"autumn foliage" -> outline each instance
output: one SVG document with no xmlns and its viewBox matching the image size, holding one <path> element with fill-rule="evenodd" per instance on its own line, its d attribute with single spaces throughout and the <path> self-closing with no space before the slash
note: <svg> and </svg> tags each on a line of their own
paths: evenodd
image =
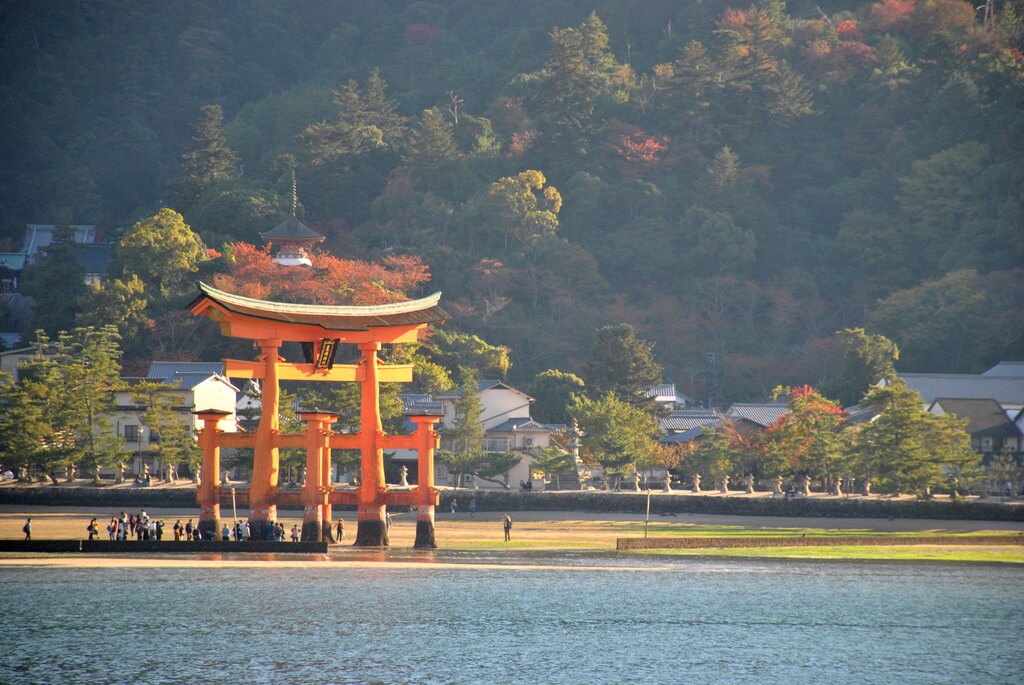
<svg viewBox="0 0 1024 685">
<path fill-rule="evenodd" d="M 298 303 L 372 305 L 408 300 L 408 293 L 429 281 L 429 269 L 419 257 L 394 255 L 386 257 L 379 263 L 337 258 L 326 254 L 317 254 L 314 259 L 316 265 L 310 268 L 281 266 L 275 263 L 268 248 L 259 248 L 246 243 L 233 243 L 231 247 L 227 271 L 214 277 L 213 282 L 216 288 L 250 297 Z"/>
</svg>

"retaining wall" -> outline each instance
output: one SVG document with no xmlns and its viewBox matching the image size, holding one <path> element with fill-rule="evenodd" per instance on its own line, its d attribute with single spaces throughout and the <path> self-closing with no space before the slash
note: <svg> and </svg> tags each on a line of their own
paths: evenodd
<svg viewBox="0 0 1024 685">
<path fill-rule="evenodd" d="M 714 514 L 760 516 L 846 518 L 909 518 L 1005 521 L 1024 521 L 1024 505 L 984 502 L 957 503 L 947 500 L 915 501 L 854 497 L 840 499 L 749 497 L 744 496 L 692 495 L 651 492 L 651 514 Z M 449 511 L 451 499 L 458 499 L 458 511 L 467 511 L 471 500 L 476 497 L 478 511 L 575 511 L 644 514 L 647 504 L 647 494 L 643 492 L 574 491 L 540 492 L 493 490 L 442 490 L 440 510 Z M 54 486 L 30 487 L 0 486 L 0 504 L 124 509 L 141 507 L 156 508 L 196 508 L 195 490 L 191 488 L 143 488 L 66 487 Z M 334 505 L 335 511 L 352 511 L 352 507 Z"/>
<path fill-rule="evenodd" d="M 1015 535 L 957 536 L 813 536 L 752 536 L 620 538 L 616 541 L 616 549 L 620 551 L 651 549 L 701 549 L 726 548 L 805 547 L 828 546 L 891 546 L 924 545 L 1024 545 L 1024 533 Z"/>
<path fill-rule="evenodd" d="M 217 553 L 327 554 L 328 542 L 296 542 L 256 541 L 240 542 L 211 540 L 189 541 L 167 541 L 145 540 L 139 541 L 81 540 L 0 540 L 0 552 L 70 553 L 79 552 L 94 554 L 183 553 Z"/>
</svg>

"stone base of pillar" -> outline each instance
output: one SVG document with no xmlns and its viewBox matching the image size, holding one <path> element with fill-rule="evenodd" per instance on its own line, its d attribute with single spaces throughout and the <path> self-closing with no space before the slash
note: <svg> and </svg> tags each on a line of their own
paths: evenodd
<svg viewBox="0 0 1024 685">
<path fill-rule="evenodd" d="M 272 533 L 271 525 L 273 522 L 265 518 L 250 518 L 248 522 L 250 527 L 250 539 L 255 540 L 264 540 L 273 539 L 272 535 L 268 538 L 268 531 Z"/>
<path fill-rule="evenodd" d="M 372 519 L 366 520 L 360 519 L 358 522 L 357 533 L 354 546 L 377 547 L 384 547 L 389 546 L 389 541 L 387 529 L 383 520 L 377 519 Z"/>
<path fill-rule="evenodd" d="M 436 549 L 435 530 L 434 521 L 431 519 L 424 520 L 418 519 L 416 525 L 416 534 L 414 548 L 419 549 Z"/>
<path fill-rule="evenodd" d="M 220 532 L 221 524 L 219 517 L 213 516 L 209 516 L 200 518 L 197 527 L 201 535 L 201 539 L 206 540 L 221 540 L 221 530 Z"/>
<path fill-rule="evenodd" d="M 311 521 L 304 521 L 302 525 L 301 540 L 303 542 L 321 542 L 323 537 L 322 522 L 319 520 L 313 520 Z"/>
<path fill-rule="evenodd" d="M 331 521 L 326 519 L 321 522 L 322 534 L 321 541 L 331 544 L 335 544 L 336 542 L 333 525 Z"/>
</svg>

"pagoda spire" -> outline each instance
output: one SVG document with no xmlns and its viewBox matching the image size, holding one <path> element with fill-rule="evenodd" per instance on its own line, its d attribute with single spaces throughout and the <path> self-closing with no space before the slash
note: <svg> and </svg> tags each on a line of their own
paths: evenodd
<svg viewBox="0 0 1024 685">
<path fill-rule="evenodd" d="M 292 184 L 291 212 L 288 219 L 270 231 L 259 234 L 273 249 L 275 263 L 286 266 L 312 266 L 312 260 L 308 250 L 314 245 L 324 241 L 325 237 L 304 225 L 297 217 L 297 209 L 298 203 L 296 174 L 293 166 L 291 172 Z"/>
</svg>

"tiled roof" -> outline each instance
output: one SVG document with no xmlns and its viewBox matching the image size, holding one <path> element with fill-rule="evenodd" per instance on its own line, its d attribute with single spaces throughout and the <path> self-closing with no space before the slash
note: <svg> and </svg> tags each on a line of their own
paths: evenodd
<svg viewBox="0 0 1024 685">
<path fill-rule="evenodd" d="M 772 402 L 770 403 L 735 403 L 726 411 L 726 417 L 734 419 L 745 419 L 764 427 L 770 426 L 790 411 L 790 407 L 787 403 Z"/>
<path fill-rule="evenodd" d="M 481 392 L 492 389 L 508 389 L 528 397 L 521 391 L 498 380 L 480 380 L 478 383 L 478 391 Z M 463 397 L 463 392 L 461 386 L 449 391 L 436 394 L 436 399 L 457 399 Z"/>
<path fill-rule="evenodd" d="M 100 274 L 105 273 L 109 264 L 113 257 L 113 244 L 103 243 L 105 244 L 80 244 L 75 246 L 73 252 L 75 259 L 87 274 Z"/>
<path fill-rule="evenodd" d="M 994 399 L 1002 405 L 1024 405 L 1024 378 L 1017 377 L 964 374 L 938 374 L 906 373 L 898 375 L 904 380 L 908 387 L 920 393 L 923 402 L 927 407 L 938 398 L 983 399 Z"/>
<path fill-rule="evenodd" d="M 994 376 L 1009 377 L 1024 378 L 1024 361 L 1002 361 L 983 373 L 982 376 Z"/>
<path fill-rule="evenodd" d="M 660 419 L 660 424 L 663 430 L 671 432 L 683 432 L 697 427 L 715 425 L 721 422 L 722 416 L 715 410 L 697 408 L 689 410 L 682 410 L 674 412 L 668 417 Z"/>
<path fill-rule="evenodd" d="M 296 216 L 292 215 L 288 219 L 269 231 L 259 234 L 263 239 L 271 241 L 278 239 L 293 239 L 308 240 L 311 242 L 323 240 L 325 236 L 316 232 L 303 224 Z"/>
<path fill-rule="evenodd" d="M 524 417 L 511 419 L 490 428 L 487 432 L 531 432 L 540 433 L 565 432 L 566 428 L 565 424 L 541 424 L 529 418 Z"/>
<path fill-rule="evenodd" d="M 660 437 L 659 442 L 663 444 L 675 444 L 689 442 L 698 438 L 704 434 L 704 430 L 710 426 L 695 427 L 685 431 L 674 433 Z"/>
<path fill-rule="evenodd" d="M 38 252 L 38 250 L 51 244 L 56 230 L 56 225 L 50 224 L 27 224 L 22 251 L 31 258 Z M 95 243 L 97 233 L 95 225 L 71 225 L 70 227 L 73 231 L 73 241 L 80 244 Z"/>
<path fill-rule="evenodd" d="M 991 399 L 965 399 L 939 398 L 934 401 L 932 407 L 939 406 L 945 413 L 968 419 L 967 432 L 976 437 L 1016 437 L 1020 435 L 1019 429 L 1008 417 L 998 402 Z"/>
<path fill-rule="evenodd" d="M 0 268 L 6 268 L 15 271 L 19 271 L 23 269 L 25 265 L 26 257 L 26 253 L 0 253 Z"/>
<path fill-rule="evenodd" d="M 151 365 L 147 374 L 147 379 L 154 380 L 170 384 L 180 384 L 181 389 L 191 389 L 203 381 L 214 375 L 222 376 L 224 372 L 224 365 L 220 362 L 180 362 L 154 361 Z"/>
<path fill-rule="evenodd" d="M 398 395 L 403 404 L 403 414 L 408 415 L 422 415 L 441 416 L 443 411 L 441 402 L 435 400 L 428 394 L 408 394 L 404 393 Z"/>
</svg>

